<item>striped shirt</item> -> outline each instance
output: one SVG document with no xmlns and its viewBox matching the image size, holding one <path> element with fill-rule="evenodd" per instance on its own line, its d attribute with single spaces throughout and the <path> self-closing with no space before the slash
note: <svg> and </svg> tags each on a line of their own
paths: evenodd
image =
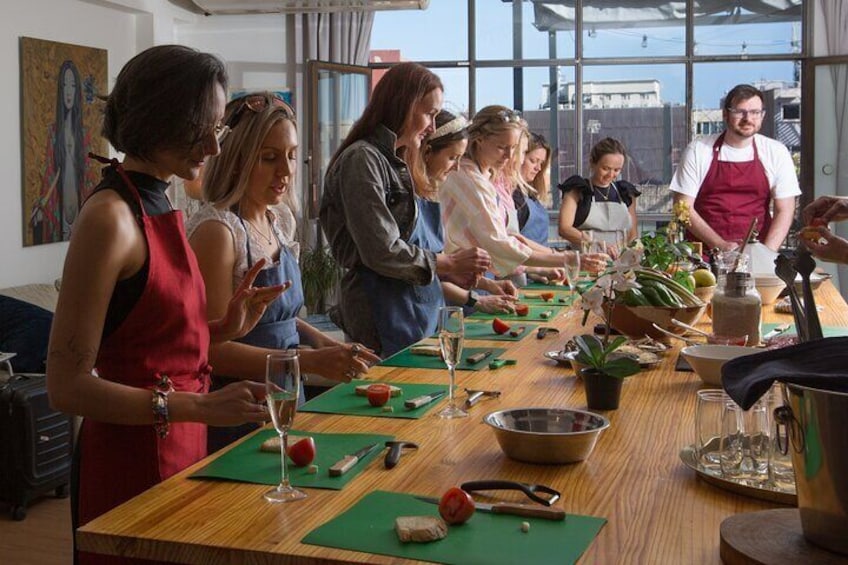
<svg viewBox="0 0 848 565">
<path fill-rule="evenodd" d="M 445 235 L 445 253 L 452 253 L 462 249 L 478 247 L 486 250 L 491 257 L 494 273 L 499 276 L 506 276 L 512 273 L 531 256 L 533 250 L 508 233 L 503 221 L 502 211 L 499 207 L 496 188 L 479 170 L 476 164 L 468 159 L 463 159 L 459 171 L 451 172 L 440 188 L 439 195 L 442 211 L 442 219 Z"/>
</svg>

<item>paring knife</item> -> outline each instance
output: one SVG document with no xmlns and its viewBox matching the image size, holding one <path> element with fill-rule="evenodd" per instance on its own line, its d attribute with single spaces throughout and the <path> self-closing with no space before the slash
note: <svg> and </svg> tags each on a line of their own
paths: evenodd
<svg viewBox="0 0 848 565">
<path fill-rule="evenodd" d="M 373 443 L 366 446 L 352 454 L 346 455 L 340 460 L 333 464 L 329 469 L 329 475 L 334 477 L 341 476 L 348 471 L 362 459 L 365 457 L 381 444 L 377 443 Z"/>
<path fill-rule="evenodd" d="M 444 396 L 447 392 L 445 390 L 436 392 L 418 396 L 404 402 L 404 407 L 408 409 L 415 409 L 430 403 Z"/>
<path fill-rule="evenodd" d="M 558 521 L 565 520 L 566 514 L 564 510 L 556 508 L 545 507 L 527 504 L 515 503 L 507 503 L 503 502 L 490 504 L 486 503 L 475 502 L 474 504 L 476 509 L 482 512 L 487 512 L 497 514 L 503 514 Z M 416 496 L 417 499 L 425 502 L 438 505 L 440 499 L 433 497 Z"/>
<path fill-rule="evenodd" d="M 784 323 L 777 326 L 762 336 L 761 341 L 764 342 L 781 334 L 788 330 L 793 324 L 788 323 Z"/>
<path fill-rule="evenodd" d="M 486 351 L 481 352 L 468 356 L 465 361 L 469 364 L 476 364 L 480 362 L 494 353 L 491 349 Z"/>
</svg>

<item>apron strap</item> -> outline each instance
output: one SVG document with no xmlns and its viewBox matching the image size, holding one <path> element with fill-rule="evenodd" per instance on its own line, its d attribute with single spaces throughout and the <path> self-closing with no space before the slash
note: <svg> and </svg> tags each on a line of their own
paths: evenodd
<svg viewBox="0 0 848 565">
<path fill-rule="evenodd" d="M 135 198 L 140 210 L 141 216 L 146 217 L 147 215 L 145 210 L 139 193 L 134 183 L 130 179 L 122 165 L 116 158 L 108 158 L 89 152 L 88 156 L 93 159 L 103 164 L 109 165 L 117 171 L 126 185 L 131 191 Z"/>
</svg>

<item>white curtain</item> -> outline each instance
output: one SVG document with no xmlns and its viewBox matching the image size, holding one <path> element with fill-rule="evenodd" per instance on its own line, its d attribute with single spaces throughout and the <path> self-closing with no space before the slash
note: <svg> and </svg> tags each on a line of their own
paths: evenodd
<svg viewBox="0 0 848 565">
<path fill-rule="evenodd" d="M 848 196 L 848 64 L 832 64 L 830 68 L 833 90 L 835 128 L 836 160 L 835 164 L 836 194 L 842 196 Z M 848 55 L 848 4 L 843 0 L 819 0 L 823 18 L 827 49 L 826 55 L 833 56 Z M 848 265 L 839 264 L 838 269 L 840 285 L 843 296 L 848 296 Z M 843 222 L 836 226 L 837 233 L 843 237 L 848 237 L 848 226 Z"/>
</svg>

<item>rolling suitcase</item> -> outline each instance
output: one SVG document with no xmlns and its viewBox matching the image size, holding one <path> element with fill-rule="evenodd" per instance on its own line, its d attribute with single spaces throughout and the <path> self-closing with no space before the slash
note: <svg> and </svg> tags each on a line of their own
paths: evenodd
<svg viewBox="0 0 848 565">
<path fill-rule="evenodd" d="M 42 375 L 17 375 L 0 385 L 0 500 L 10 503 L 12 519 L 19 520 L 25 519 L 28 502 L 52 490 L 57 497 L 68 496 L 72 456 L 73 422 L 71 417 L 50 408 L 46 388 L 46 378 Z"/>
</svg>

